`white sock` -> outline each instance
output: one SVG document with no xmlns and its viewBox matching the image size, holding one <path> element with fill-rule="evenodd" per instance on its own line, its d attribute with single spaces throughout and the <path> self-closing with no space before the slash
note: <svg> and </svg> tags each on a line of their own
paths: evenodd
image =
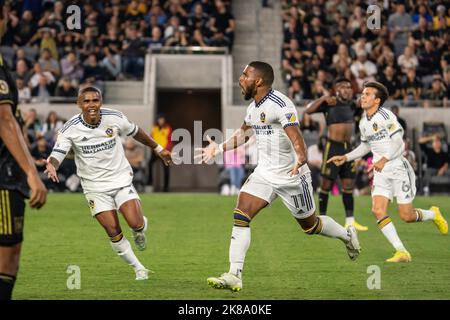
<svg viewBox="0 0 450 320">
<path fill-rule="evenodd" d="M 116 242 L 110 242 L 113 249 L 126 263 L 130 265 L 136 270 L 146 269 L 139 261 L 135 255 L 129 242 L 124 236 L 120 241 Z"/>
<path fill-rule="evenodd" d="M 250 245 L 251 238 L 251 234 L 250 227 L 243 227 L 233 226 L 230 245 L 229 254 L 229 258 L 230 266 L 229 273 L 236 274 L 240 279 L 242 276 L 242 272 L 246 253 Z"/>
<path fill-rule="evenodd" d="M 390 219 L 389 217 L 385 219 L 384 219 L 379 222 L 385 222 L 384 226 L 381 226 L 380 229 L 384 235 L 395 249 L 399 251 L 406 251 L 406 250 L 403 244 L 398 235 L 394 225 Z"/>
<path fill-rule="evenodd" d="M 346 217 L 346 225 L 352 225 L 354 221 L 355 220 L 353 216 L 351 217 Z"/>
<path fill-rule="evenodd" d="M 434 220 L 436 213 L 430 210 L 420 209 L 414 209 L 415 212 L 417 216 L 417 220 L 415 221 L 423 221 Z"/>
<path fill-rule="evenodd" d="M 321 220 L 322 228 L 320 234 L 328 237 L 337 238 L 341 240 L 345 243 L 347 243 L 350 239 L 346 229 L 330 217 L 328 216 L 327 216 L 322 215 L 317 217 Z"/>
</svg>

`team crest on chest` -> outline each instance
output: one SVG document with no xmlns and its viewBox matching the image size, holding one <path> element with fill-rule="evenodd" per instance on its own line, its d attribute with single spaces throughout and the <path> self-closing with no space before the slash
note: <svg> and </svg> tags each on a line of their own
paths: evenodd
<svg viewBox="0 0 450 320">
<path fill-rule="evenodd" d="M 373 123 L 373 130 L 376 132 L 378 130 L 378 126 L 377 123 Z"/>
<path fill-rule="evenodd" d="M 265 123 L 266 119 L 266 116 L 264 112 L 263 111 L 260 115 L 260 121 L 263 123 Z"/>
<path fill-rule="evenodd" d="M 111 138 L 113 135 L 113 129 L 111 128 L 107 128 L 105 132 L 107 136 L 107 137 Z"/>
</svg>

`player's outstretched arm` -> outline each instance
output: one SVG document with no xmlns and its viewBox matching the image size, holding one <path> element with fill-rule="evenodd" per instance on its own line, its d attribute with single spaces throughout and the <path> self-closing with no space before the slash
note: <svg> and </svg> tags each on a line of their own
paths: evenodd
<svg viewBox="0 0 450 320">
<path fill-rule="evenodd" d="M 366 142 L 361 142 L 361 144 L 351 152 L 344 155 L 340 155 L 331 157 L 327 162 L 327 163 L 331 163 L 333 162 L 336 166 L 340 166 L 344 164 L 346 162 L 348 162 L 361 158 L 370 152 L 370 145 Z"/>
<path fill-rule="evenodd" d="M 332 106 L 336 104 L 336 97 L 331 96 L 327 95 L 325 95 L 311 102 L 306 106 L 305 113 L 310 114 L 316 113 L 323 103 L 327 103 L 330 106 Z"/>
<path fill-rule="evenodd" d="M 46 170 L 43 172 L 47 174 L 48 178 L 55 182 L 59 183 L 59 179 L 57 175 L 57 171 L 60 165 L 59 161 L 53 157 L 50 156 L 46 161 Z"/>
<path fill-rule="evenodd" d="M 46 203 L 47 190 L 40 179 L 32 158 L 29 152 L 21 130 L 17 123 L 12 112 L 10 104 L 0 104 L 0 137 L 10 152 L 21 168 L 27 175 L 27 182 L 31 190 L 31 195 L 29 203 L 31 208 L 40 208 Z"/>
<path fill-rule="evenodd" d="M 252 135 L 253 135 L 253 131 L 251 127 L 243 123 L 240 129 L 234 132 L 230 138 L 226 141 L 219 145 L 208 136 L 207 137 L 209 144 L 206 148 L 196 148 L 195 151 L 199 153 L 194 156 L 194 160 L 199 160 L 200 163 L 204 163 L 208 162 L 219 154 L 236 148 L 247 142 Z"/>
<path fill-rule="evenodd" d="M 294 148 L 297 157 L 297 161 L 293 168 L 288 172 L 291 176 L 299 174 L 299 168 L 307 163 L 307 157 L 306 146 L 305 142 L 298 125 L 288 126 L 284 129 L 291 142 Z"/>
<path fill-rule="evenodd" d="M 165 149 L 156 142 L 149 136 L 140 128 L 139 128 L 137 133 L 135 134 L 133 138 L 139 142 L 149 147 L 155 151 L 157 155 L 161 158 L 166 166 L 171 165 L 169 164 L 173 163 L 172 157 L 172 153 L 169 151 Z"/>
</svg>

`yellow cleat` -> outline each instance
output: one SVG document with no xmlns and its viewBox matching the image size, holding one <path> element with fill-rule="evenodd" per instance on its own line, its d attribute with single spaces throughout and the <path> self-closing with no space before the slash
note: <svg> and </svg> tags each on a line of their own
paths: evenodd
<svg viewBox="0 0 450 320">
<path fill-rule="evenodd" d="M 410 253 L 407 251 L 396 251 L 396 252 L 393 257 L 386 260 L 386 262 L 391 262 L 395 263 L 402 262 L 411 262 L 412 259 Z"/>
<path fill-rule="evenodd" d="M 367 231 L 368 229 L 368 227 L 360 224 L 358 222 L 354 221 L 353 222 L 351 225 L 358 231 Z M 350 225 L 349 224 L 345 224 L 345 228 L 348 229 L 346 228 Z"/>
<path fill-rule="evenodd" d="M 433 221 L 436 226 L 441 234 L 446 235 L 448 234 L 448 224 L 447 222 L 442 215 L 439 208 L 434 206 L 433 206 L 429 209 L 434 212 L 435 212 L 435 217 Z"/>
</svg>

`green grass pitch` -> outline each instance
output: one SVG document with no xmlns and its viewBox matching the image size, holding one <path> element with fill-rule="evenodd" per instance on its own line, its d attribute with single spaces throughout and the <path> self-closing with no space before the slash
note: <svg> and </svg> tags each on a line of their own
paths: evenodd
<svg viewBox="0 0 450 320">
<path fill-rule="evenodd" d="M 206 283 L 206 278 L 228 271 L 228 248 L 236 197 L 223 197 L 212 194 L 163 194 L 141 195 L 145 214 L 149 218 L 148 247 L 144 252 L 135 251 L 142 263 L 155 272 L 148 281 L 135 281 L 133 271 L 111 249 L 106 234 L 96 220 L 91 218 L 83 194 L 50 194 L 47 205 L 39 211 L 26 210 L 25 235 L 20 270 L 13 297 L 15 299 L 279 299 L 450 299 L 450 237 L 440 235 L 432 222 L 408 224 L 401 222 L 393 205 L 389 211 L 401 238 L 412 255 L 413 261 L 408 264 L 388 264 L 383 261 L 393 255 L 393 250 L 376 226 L 376 222 L 370 211 L 371 202 L 369 197 L 356 197 L 356 216 L 359 222 L 369 226 L 369 231 L 358 233 L 363 250 L 358 260 L 353 262 L 348 259 L 344 246 L 340 241 L 319 236 L 306 236 L 279 199 L 269 208 L 262 211 L 252 222 L 252 242 L 247 255 L 244 273 L 244 290 L 238 293 L 210 288 Z M 417 197 L 415 207 L 427 208 L 432 205 L 438 205 L 446 218 L 450 216 L 450 204 L 445 197 Z M 377 265 L 381 270 L 381 289 L 368 290 L 367 285 L 367 267 Z M 78 265 L 81 271 L 81 289 L 69 290 L 66 283 L 70 275 L 66 272 L 69 265 Z M 341 197 L 330 197 L 329 214 L 340 223 L 345 223 Z M 134 247 L 129 229 L 121 217 L 121 224 L 125 234 Z"/>
</svg>

